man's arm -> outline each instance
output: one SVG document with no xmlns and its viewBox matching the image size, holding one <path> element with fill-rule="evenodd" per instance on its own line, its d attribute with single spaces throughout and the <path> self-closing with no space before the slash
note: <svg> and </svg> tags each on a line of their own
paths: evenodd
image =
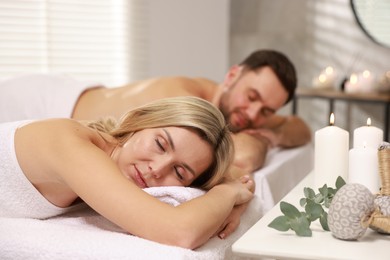
<svg viewBox="0 0 390 260">
<path fill-rule="evenodd" d="M 303 120 L 296 116 L 289 116 L 285 117 L 274 114 L 263 128 L 246 130 L 242 132 L 233 135 L 233 137 L 235 148 L 235 159 L 233 164 L 246 172 L 252 172 L 262 167 L 264 164 L 268 148 L 277 146 L 285 148 L 290 148 L 300 146 L 310 142 L 311 138 L 311 133 L 310 129 Z"/>
<path fill-rule="evenodd" d="M 291 115 L 286 117 L 278 115 L 274 115 L 268 122 L 263 130 L 269 129 L 271 133 L 267 135 L 264 131 L 263 136 L 268 138 L 273 146 L 277 146 L 286 148 L 290 148 L 300 146 L 308 143 L 311 139 L 311 131 L 307 124 L 300 118 L 296 116 Z"/>
</svg>

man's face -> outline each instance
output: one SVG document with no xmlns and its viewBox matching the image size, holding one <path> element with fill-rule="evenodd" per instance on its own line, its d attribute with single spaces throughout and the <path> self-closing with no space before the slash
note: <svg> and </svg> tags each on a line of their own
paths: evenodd
<svg viewBox="0 0 390 260">
<path fill-rule="evenodd" d="M 266 123 L 268 118 L 272 116 L 276 111 L 284 105 L 288 98 L 288 93 L 271 68 L 267 67 L 262 67 L 255 71 L 249 71 L 245 70 L 241 67 L 233 67 L 229 73 L 224 83 L 224 90 L 219 103 L 219 108 L 222 112 L 230 125 L 231 131 L 236 132 L 246 129 L 252 129 L 261 127 Z"/>
</svg>

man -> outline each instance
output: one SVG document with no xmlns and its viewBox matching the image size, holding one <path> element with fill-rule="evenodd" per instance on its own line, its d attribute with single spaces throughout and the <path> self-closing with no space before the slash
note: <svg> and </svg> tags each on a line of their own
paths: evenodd
<svg viewBox="0 0 390 260">
<path fill-rule="evenodd" d="M 117 118 L 130 109 L 157 99 L 178 96 L 196 96 L 207 100 L 218 106 L 225 116 L 233 132 L 236 152 L 234 166 L 231 170 L 234 177 L 253 172 L 263 165 L 268 148 L 273 146 L 292 147 L 303 145 L 310 141 L 310 129 L 302 120 L 294 116 L 283 117 L 274 113 L 293 98 L 297 82 L 295 68 L 286 56 L 279 52 L 271 50 L 260 50 L 254 52 L 238 65 L 231 67 L 222 83 L 218 84 L 210 80 L 201 78 L 173 77 L 150 79 L 133 83 L 117 88 L 106 88 L 80 82 L 61 76 L 54 77 L 44 76 L 10 80 L 0 83 L 0 122 L 25 119 L 37 119 L 51 117 L 71 117 L 75 119 L 86 120 L 96 119 L 103 116 L 113 116 Z M 239 218 L 244 206 L 237 213 L 227 220 L 224 232 L 219 235 L 224 237 L 230 234 L 239 224 Z M 15 101 L 23 102 L 24 110 L 19 114 L 21 105 Z"/>
</svg>

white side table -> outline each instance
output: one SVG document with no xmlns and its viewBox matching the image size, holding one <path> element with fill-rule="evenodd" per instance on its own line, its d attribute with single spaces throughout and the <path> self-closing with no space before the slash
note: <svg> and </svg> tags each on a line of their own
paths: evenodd
<svg viewBox="0 0 390 260">
<path fill-rule="evenodd" d="M 313 233 L 312 237 L 300 237 L 296 235 L 294 231 L 282 232 L 276 230 L 268 227 L 268 223 L 281 214 L 279 203 L 273 208 L 252 227 L 239 239 L 232 246 L 233 253 L 238 256 L 273 259 L 324 259 L 329 260 L 333 259 L 342 260 L 340 259 L 356 260 L 360 259 L 365 260 L 371 259 L 380 260 L 390 259 L 390 236 L 381 234 L 368 229 L 363 237 L 357 241 L 346 241 L 340 240 L 332 236 L 331 232 L 323 231 L 318 221 L 312 223 L 311 226 Z M 303 190 L 304 187 L 312 187 L 313 174 L 310 173 L 288 194 L 282 200 L 290 203 L 296 206 L 301 211 L 305 210 L 299 204 L 300 198 L 304 197 Z"/>
</svg>

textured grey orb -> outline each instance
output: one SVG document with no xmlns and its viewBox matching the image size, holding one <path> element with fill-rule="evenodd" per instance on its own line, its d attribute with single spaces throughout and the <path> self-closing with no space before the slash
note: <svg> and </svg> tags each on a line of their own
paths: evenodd
<svg viewBox="0 0 390 260">
<path fill-rule="evenodd" d="M 378 195 L 375 199 L 375 204 L 379 207 L 382 214 L 382 215 L 386 216 L 390 216 L 390 196 L 384 196 Z"/>
<path fill-rule="evenodd" d="M 353 183 L 351 184 L 346 184 L 337 192 L 332 200 L 328 213 L 328 225 L 333 235 L 337 238 L 345 240 L 356 240 L 364 234 L 367 228 L 361 225 L 361 220 L 363 220 L 373 212 L 375 208 L 374 199 L 375 198 L 368 188 L 360 184 Z"/>
</svg>

